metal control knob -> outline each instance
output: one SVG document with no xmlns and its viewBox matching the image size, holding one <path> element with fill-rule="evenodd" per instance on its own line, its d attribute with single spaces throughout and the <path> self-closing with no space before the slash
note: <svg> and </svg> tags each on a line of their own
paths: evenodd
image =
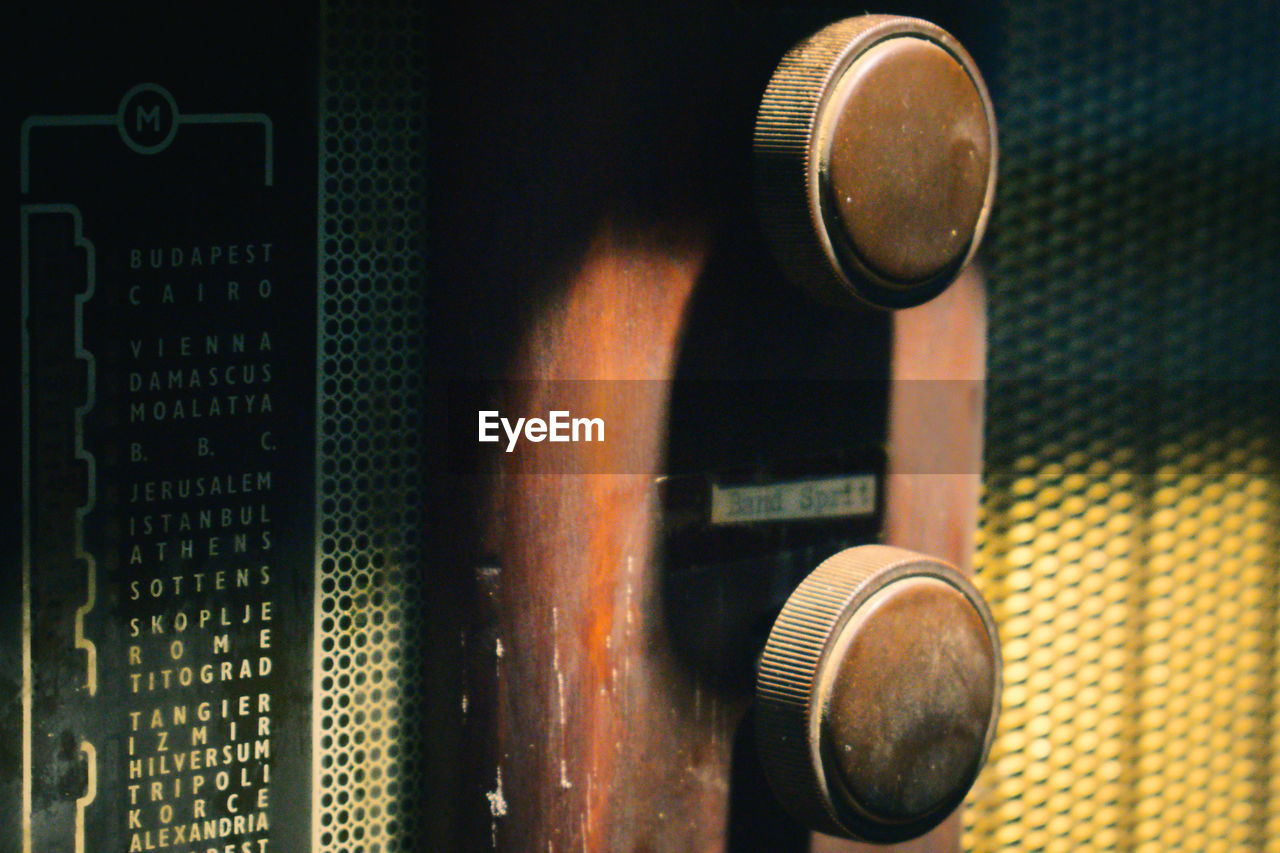
<svg viewBox="0 0 1280 853">
<path fill-rule="evenodd" d="M 919 836 L 940 823 L 960 804 L 985 761 L 997 724 L 1001 678 L 999 644 L 993 618 L 979 593 L 965 577 L 949 565 L 903 549 L 872 545 L 847 549 L 822 562 L 792 594 L 775 623 L 761 660 L 757 685 L 757 730 L 762 764 L 777 797 L 797 819 L 822 832 L 872 842 L 891 843 Z"/>
<path fill-rule="evenodd" d="M 942 292 L 974 254 L 985 230 L 995 191 L 997 149 L 995 117 L 988 91 L 971 57 L 949 33 L 923 20 L 868 14 L 832 24 L 786 53 L 769 84 L 758 114 L 754 140 L 757 200 L 764 229 L 786 274 L 827 302 L 901 309 L 922 303 Z"/>
</svg>

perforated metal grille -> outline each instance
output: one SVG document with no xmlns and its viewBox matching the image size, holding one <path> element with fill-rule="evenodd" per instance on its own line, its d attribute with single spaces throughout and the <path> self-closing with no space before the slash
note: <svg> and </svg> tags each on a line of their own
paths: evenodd
<svg viewBox="0 0 1280 853">
<path fill-rule="evenodd" d="M 1261 0 L 1220 4 L 1033 0 L 1006 4 L 1004 67 L 996 88 L 1002 139 L 1002 182 L 987 254 L 992 318 L 986 476 L 977 581 L 992 603 L 1003 634 L 1006 688 L 1000 736 L 966 811 L 965 849 L 976 851 L 1280 851 L 1280 701 L 1277 697 L 1277 578 L 1280 556 L 1280 262 L 1280 6 Z"/>
<path fill-rule="evenodd" d="M 418 45 L 424 24 L 419 4 L 343 2 L 327 2 L 322 10 L 319 257 L 320 272 L 317 527 L 320 536 L 317 619 L 316 772 L 313 849 L 318 853 L 386 853 L 415 849 L 415 815 L 426 780 L 416 763 L 419 707 L 424 691 L 416 661 L 421 659 L 420 583 L 422 438 L 419 432 L 424 341 L 422 184 L 424 64 Z"/>
</svg>

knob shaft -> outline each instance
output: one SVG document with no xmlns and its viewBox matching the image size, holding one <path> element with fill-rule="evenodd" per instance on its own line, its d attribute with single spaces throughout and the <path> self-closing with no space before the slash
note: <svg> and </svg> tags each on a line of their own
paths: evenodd
<svg viewBox="0 0 1280 853">
<path fill-rule="evenodd" d="M 778 798 L 799 820 L 822 832 L 886 844 L 915 837 L 938 825 L 962 801 L 983 764 L 996 728 L 1000 689 L 1000 653 L 995 624 L 981 595 L 959 571 L 944 563 L 903 549 L 874 545 L 846 549 L 825 561 L 796 589 L 776 621 L 762 657 L 757 686 L 757 727 L 762 763 Z"/>
<path fill-rule="evenodd" d="M 833 24 L 793 48 L 782 60 L 767 89 L 758 114 L 755 136 L 757 198 L 764 228 L 787 275 L 828 302 L 902 308 L 920 304 L 941 292 L 971 259 L 985 230 L 996 184 L 996 123 L 988 91 L 971 57 L 949 33 L 923 20 L 870 14 Z"/>
</svg>

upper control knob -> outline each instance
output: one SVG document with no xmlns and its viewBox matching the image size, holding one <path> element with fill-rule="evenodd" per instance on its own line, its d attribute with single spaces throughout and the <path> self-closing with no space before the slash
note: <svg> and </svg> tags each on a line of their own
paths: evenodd
<svg viewBox="0 0 1280 853">
<path fill-rule="evenodd" d="M 868 14 L 832 24 L 788 52 L 776 70 L 761 103 L 755 134 L 757 196 L 764 227 L 787 274 L 828 302 L 902 308 L 920 304 L 944 290 L 974 254 L 984 232 L 996 188 L 996 120 L 986 86 L 967 51 L 943 29 L 918 19 Z"/>
<path fill-rule="evenodd" d="M 791 596 L 774 625 L 761 660 L 757 686 L 757 729 L 762 763 L 778 799 L 802 822 L 825 833 L 881 843 L 904 841 L 930 831 L 960 804 L 981 768 L 995 732 L 1000 696 L 1000 653 L 995 625 L 983 598 L 963 575 L 947 564 L 902 549 L 875 545 L 849 548 L 822 562 Z"/>
</svg>

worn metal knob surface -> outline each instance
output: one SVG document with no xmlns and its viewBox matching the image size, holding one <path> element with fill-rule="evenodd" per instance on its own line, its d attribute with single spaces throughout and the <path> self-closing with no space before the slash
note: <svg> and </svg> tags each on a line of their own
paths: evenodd
<svg viewBox="0 0 1280 853">
<path fill-rule="evenodd" d="M 995 732 L 1000 695 L 1000 653 L 995 624 L 981 595 L 961 573 L 945 563 L 899 548 L 871 545 L 846 549 L 820 564 L 790 597 L 773 628 L 761 660 L 757 686 L 757 730 L 762 763 L 778 798 L 797 819 L 822 832 L 886 844 L 915 837 L 935 827 L 960 804 L 983 764 Z"/>
<path fill-rule="evenodd" d="M 786 274 L 828 302 L 900 309 L 919 304 L 943 291 L 975 253 L 986 227 L 995 189 L 997 149 L 995 119 L 988 91 L 971 57 L 949 33 L 923 20 L 868 14 L 833 24 L 793 48 L 782 60 L 765 93 L 757 119 L 755 145 L 757 199 L 764 229 Z"/>
</svg>

